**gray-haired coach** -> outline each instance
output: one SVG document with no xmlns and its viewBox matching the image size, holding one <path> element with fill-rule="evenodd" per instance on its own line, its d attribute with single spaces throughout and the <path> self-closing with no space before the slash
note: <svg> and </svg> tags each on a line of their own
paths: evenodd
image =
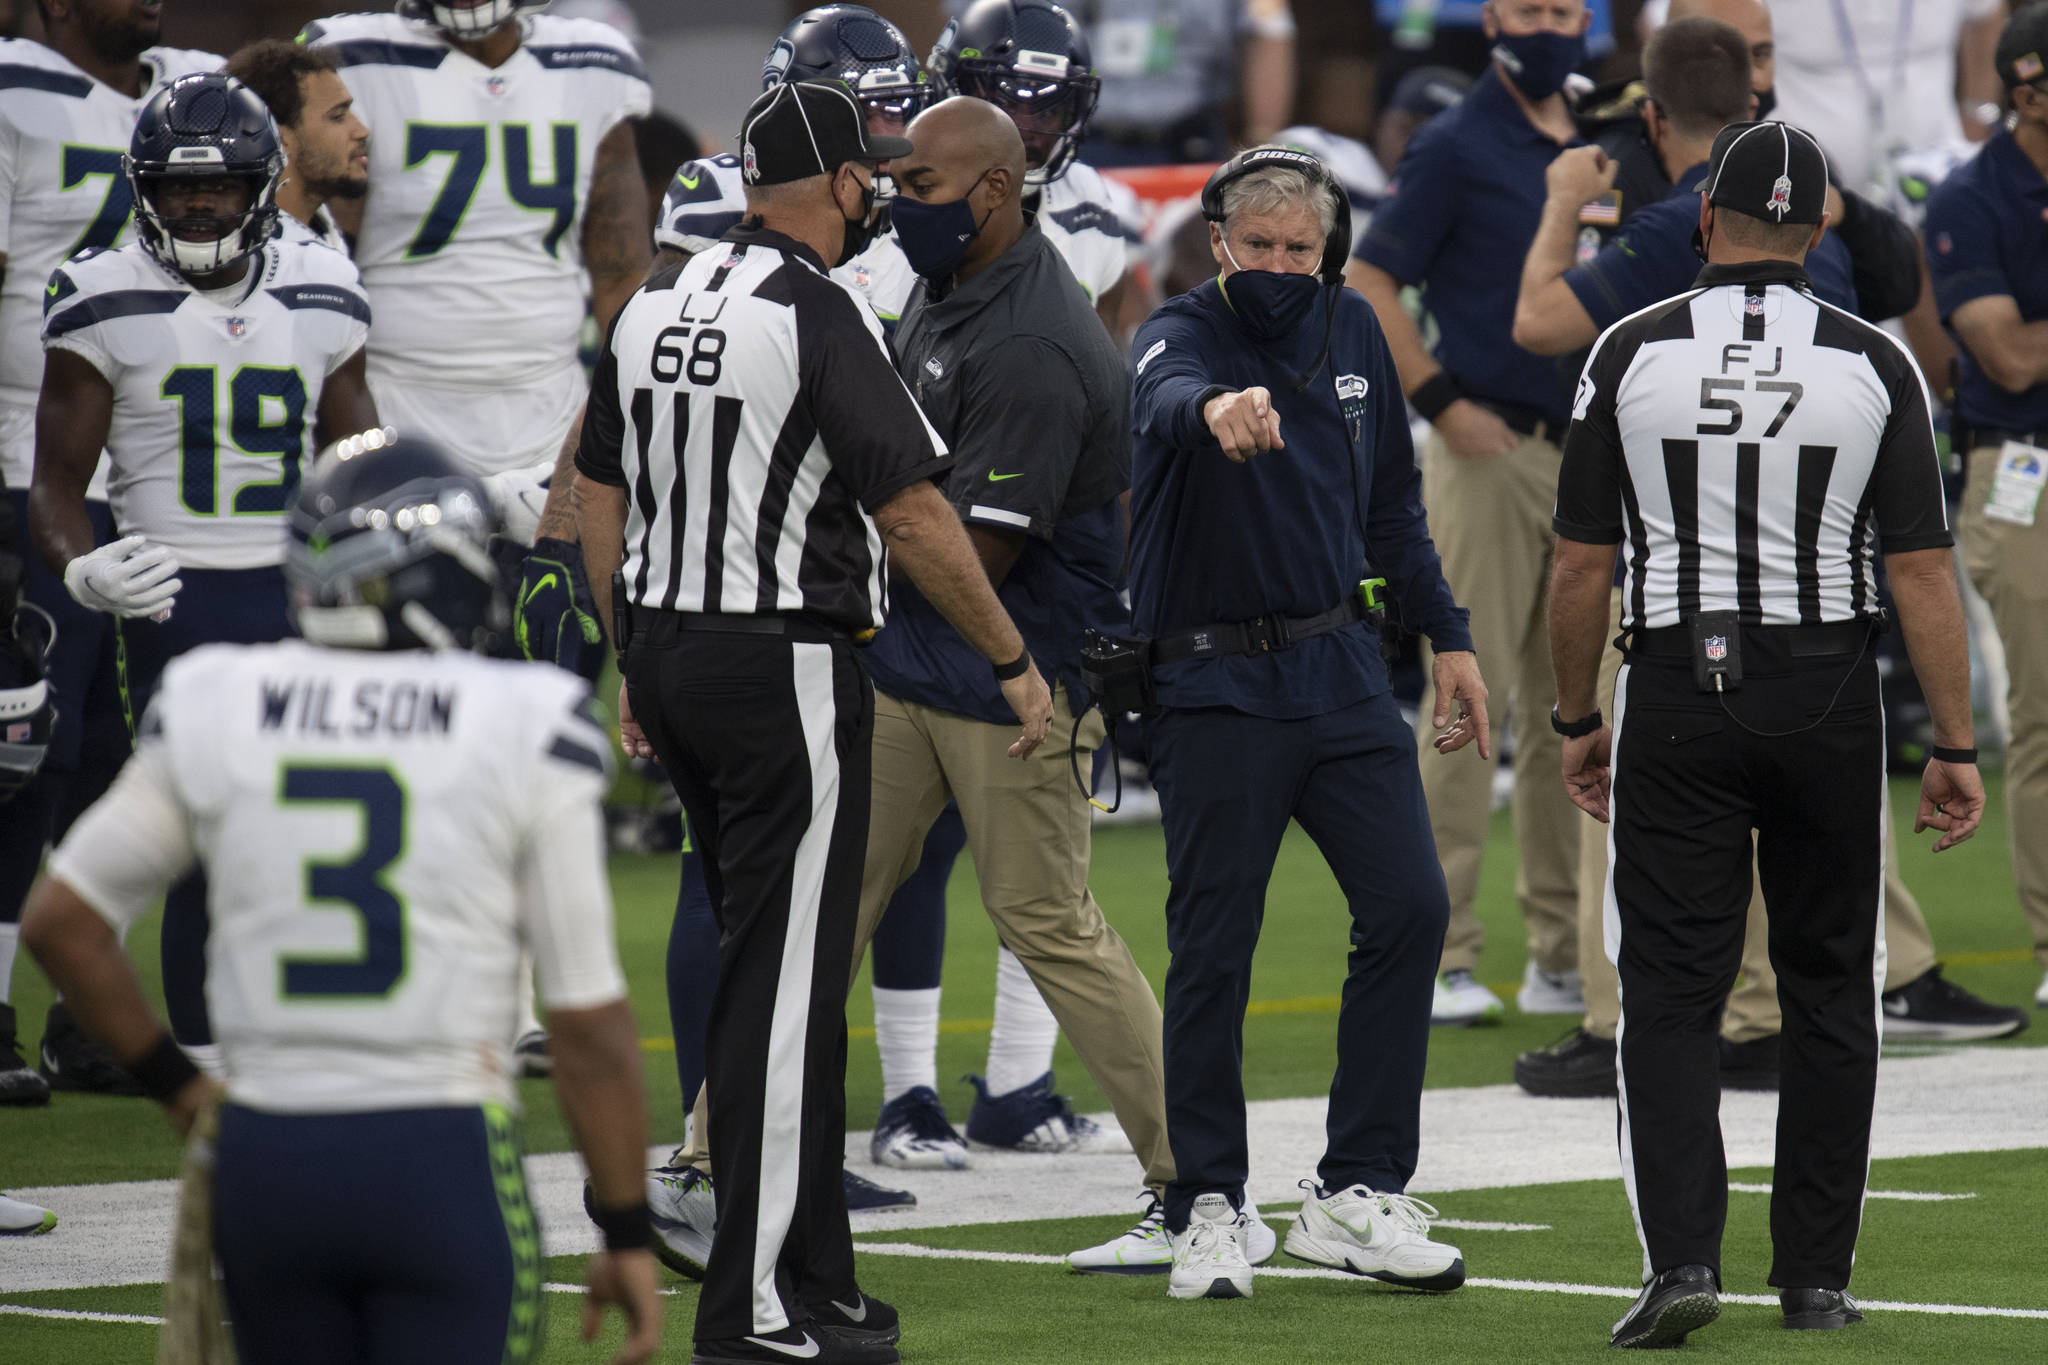
<svg viewBox="0 0 2048 1365">
<path fill-rule="evenodd" d="M 1789 1328 L 1843 1328 L 1862 1316 L 1846 1290 L 1861 1216 L 1881 1025 L 1885 741 L 1873 642 L 1883 628 L 1873 546 L 1881 545 L 1907 648 L 1925 690 L 1936 733 L 1915 827 L 1941 829 L 1938 852 L 1973 834 L 1985 802 L 1973 751 L 1965 637 L 1925 388 L 1911 356 L 1884 332 L 1814 297 L 1801 263 L 1825 230 L 1826 159 L 1806 133 L 1770 122 L 1730 125 L 1716 140 L 1699 221 L 1708 262 L 1692 290 L 1618 322 L 1597 342 L 1579 386 L 1564 452 L 1554 525 L 1559 539 L 1549 608 L 1566 788 L 1576 804 L 1611 824 L 1605 943 L 1622 985 L 1619 1041 L 1622 1160 L 1645 1254 L 1643 1293 L 1612 1332 L 1615 1346 L 1670 1346 L 1717 1315 L 1727 1179 L 1718 1115 L 1718 1023 L 1740 957 L 1755 846 L 1784 1018 L 1770 1273 Z M 1594 702 L 1617 545 L 1626 545 L 1624 653 L 1610 732 Z"/>
<path fill-rule="evenodd" d="M 716 246 L 655 277 L 622 308 L 597 366 L 577 460 L 577 519 L 601 609 L 623 549 L 622 715 L 629 749 L 660 757 L 686 807 L 721 930 L 722 963 L 706 1049 L 712 1158 L 719 1176 L 717 1225 L 698 1309 L 694 1360 L 705 1365 L 798 1358 L 824 1365 L 896 1361 L 894 1310 L 859 1293 L 842 1190 L 846 995 L 869 821 L 873 692 L 854 646 L 883 624 L 886 550 L 970 645 L 995 664 L 1004 699 L 1025 723 L 1012 755 L 1027 756 L 1046 735 L 1052 701 L 947 499 L 932 483 L 952 462 L 893 369 L 872 312 L 825 271 L 857 253 L 872 236 L 875 162 L 913 150 L 903 138 L 867 138 L 861 109 L 841 84 L 777 85 L 754 102 L 741 131 L 749 215 Z"/>
</svg>

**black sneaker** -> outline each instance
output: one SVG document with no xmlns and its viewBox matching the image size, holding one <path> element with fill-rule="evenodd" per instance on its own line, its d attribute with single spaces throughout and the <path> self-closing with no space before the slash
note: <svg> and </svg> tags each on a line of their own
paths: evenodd
<svg viewBox="0 0 2048 1365">
<path fill-rule="evenodd" d="M 964 1130 L 968 1142 L 979 1146 L 1030 1153 L 1128 1154 L 1133 1150 L 1120 1129 L 1106 1129 L 1074 1111 L 1069 1098 L 1056 1093 L 1054 1075 L 1050 1070 L 1026 1085 L 1002 1094 L 992 1094 L 981 1076 L 969 1074 L 961 1078 L 974 1087 L 977 1096 Z"/>
<path fill-rule="evenodd" d="M 51 1087 L 43 1076 L 28 1065 L 19 1050 L 15 1011 L 10 1005 L 0 1004 L 0 1106 L 35 1106 L 48 1104 Z"/>
<path fill-rule="evenodd" d="M 1721 1088 L 1742 1091 L 1776 1092 L 1780 1084 L 1780 1035 L 1772 1034 L 1742 1043 L 1734 1043 L 1723 1037 L 1719 1042 L 1719 1068 Z"/>
<path fill-rule="evenodd" d="M 108 1094 L 127 1097 L 140 1097 L 145 1093 L 138 1079 L 80 1029 L 67 1006 L 60 1000 L 50 1006 L 40 1047 L 40 1071 L 51 1090 Z"/>
<path fill-rule="evenodd" d="M 892 1307 L 855 1289 L 843 1299 L 831 1299 L 805 1305 L 819 1330 L 849 1342 L 893 1346 L 901 1339 L 901 1327 L 897 1311 Z"/>
<path fill-rule="evenodd" d="M 1598 1097 L 1616 1095 L 1616 1045 L 1613 1039 L 1601 1039 L 1579 1027 L 1548 1048 L 1522 1053 L 1514 1063 L 1514 1078 L 1518 1086 L 1531 1095 L 1546 1097 Z"/>
<path fill-rule="evenodd" d="M 1938 965 L 1905 985 L 1882 995 L 1883 1028 L 1887 1039 L 1916 1039 L 1958 1041 L 1979 1041 L 2013 1036 L 2026 1028 L 2030 1019 L 2026 1009 L 1993 1005 L 1943 978 Z"/>
<path fill-rule="evenodd" d="M 1838 1330 L 1863 1320 L 1863 1315 L 1853 1298 L 1844 1290 L 1806 1288 L 1782 1289 L 1779 1296 L 1784 1319 L 1784 1327 L 1789 1330 Z"/>
<path fill-rule="evenodd" d="M 769 1333 L 695 1343 L 689 1365 L 756 1365 L 802 1361 L 812 1365 L 897 1365 L 901 1358 L 894 1346 L 850 1342 L 829 1331 L 808 1323 Z"/>
<path fill-rule="evenodd" d="M 914 1208 L 917 1203 L 915 1195 L 906 1190 L 890 1189 L 867 1179 L 848 1169 L 843 1171 L 843 1186 L 846 1206 L 849 1212 Z"/>
<path fill-rule="evenodd" d="M 1686 1334 L 1712 1322 L 1719 1315 L 1718 1278 L 1713 1268 L 1699 1264 L 1682 1265 L 1660 1273 L 1647 1284 L 1627 1314 L 1613 1328 L 1610 1346 L 1629 1348 L 1663 1348 L 1681 1345 Z"/>
</svg>

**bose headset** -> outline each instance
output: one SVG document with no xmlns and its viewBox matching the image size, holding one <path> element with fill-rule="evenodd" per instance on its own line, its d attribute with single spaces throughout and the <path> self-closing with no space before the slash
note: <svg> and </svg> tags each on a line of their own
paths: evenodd
<svg viewBox="0 0 2048 1365">
<path fill-rule="evenodd" d="M 1317 158 L 1302 149 L 1268 143 L 1244 151 L 1217 168 L 1202 188 L 1199 204 L 1204 219 L 1221 227 L 1225 220 L 1224 197 L 1228 185 L 1258 170 L 1279 167 L 1299 172 L 1316 188 L 1327 194 L 1334 208 L 1333 225 L 1327 236 L 1318 275 L 1324 287 L 1324 339 L 1314 366 L 1296 378 L 1294 391 L 1303 391 L 1327 362 L 1331 346 L 1335 305 L 1344 283 L 1345 264 L 1350 254 L 1352 233 L 1350 201 L 1344 189 Z"/>
</svg>

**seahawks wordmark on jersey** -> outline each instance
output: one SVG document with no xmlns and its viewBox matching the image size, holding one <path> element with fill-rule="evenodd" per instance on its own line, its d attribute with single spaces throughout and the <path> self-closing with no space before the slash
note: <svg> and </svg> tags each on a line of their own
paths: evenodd
<svg viewBox="0 0 2048 1365">
<path fill-rule="evenodd" d="M 284 517 L 298 486 L 301 462 L 314 455 L 313 425 L 325 379 L 365 346 L 371 310 L 348 258 L 316 242 L 274 239 L 250 259 L 246 278 L 225 290 L 201 291 L 136 245 L 81 254 L 49 276 L 43 344 L 81 355 L 114 389 L 107 444 L 110 502 L 118 529 L 169 547 L 185 568 L 240 569 L 278 565 L 285 555 Z"/>
<path fill-rule="evenodd" d="M 1052 241 L 1091 298 L 1098 299 L 1123 278 L 1138 236 L 1109 183 L 1093 168 L 1077 164 L 1062 178 L 1045 187 L 1037 209 L 1040 229 Z M 745 217 L 745 193 L 739 158 L 728 154 L 686 163 L 672 181 L 657 220 L 655 245 L 695 254 L 708 248 Z M 890 329 L 906 310 L 917 281 L 893 235 L 878 239 L 867 250 L 831 272 L 834 278 L 854 288 Z"/>
<path fill-rule="evenodd" d="M 131 188 L 121 168 L 140 109 L 156 86 L 191 72 L 217 70 L 223 59 L 213 53 L 157 47 L 143 53 L 143 93 L 134 99 L 91 77 L 55 51 L 35 41 L 0 39 L 0 251 L 7 258 L 4 279 L 0 279 L 0 472 L 12 489 L 29 486 L 33 463 L 33 417 L 43 373 L 43 352 L 39 341 L 44 287 L 52 270 L 79 250 L 117 245 L 129 239 L 132 214 Z"/>
<path fill-rule="evenodd" d="M 301 37 L 333 54 L 362 114 L 371 128 L 369 186 L 355 255 L 378 318 L 369 355 L 372 379 L 489 396 L 576 368 L 578 334 L 586 311 L 581 231 L 598 146 L 619 122 L 650 112 L 652 90 L 627 40 L 605 24 L 539 14 L 522 19 L 521 48 L 501 66 L 489 68 L 451 45 L 432 26 L 381 13 L 336 16 L 309 24 Z"/>
<path fill-rule="evenodd" d="M 235 1101 L 276 1113 L 333 1113 L 516 1101 L 509 1059 L 521 944 L 532 947 L 549 1008 L 590 1009 L 624 997 L 603 870 L 600 801 L 608 779 L 610 743 L 590 707 L 587 685 L 564 671 L 458 653 L 342 651 L 291 641 L 268 646 L 204 646 L 171 663 L 142 722 L 136 752 L 106 798 L 75 825 L 51 868 L 112 924 L 125 927 L 155 903 L 163 885 L 199 862 L 209 871 L 208 1003 Z"/>
</svg>

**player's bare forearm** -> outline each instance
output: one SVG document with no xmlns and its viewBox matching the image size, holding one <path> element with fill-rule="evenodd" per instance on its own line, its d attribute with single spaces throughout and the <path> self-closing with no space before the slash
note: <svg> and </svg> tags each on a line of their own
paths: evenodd
<svg viewBox="0 0 2048 1365">
<path fill-rule="evenodd" d="M 1539 355 L 1560 355 L 1590 343 L 1598 332 L 1563 278 L 1574 262 L 1579 206 L 1554 193 L 1548 198 L 1522 270 L 1513 325 L 1514 343 Z"/>
<path fill-rule="evenodd" d="M 2048 320 L 2022 322 L 2016 300 L 2010 294 L 1976 298 L 1956 309 L 1948 321 L 1993 384 L 2017 395 L 2048 379 Z"/>
<path fill-rule="evenodd" d="M 1560 537 L 1556 542 L 1555 562 L 1547 609 L 1558 715 L 1568 721 L 1584 718 L 1598 708 L 1597 686 L 1600 662 L 1604 650 L 1617 545 L 1589 545 Z"/>
<path fill-rule="evenodd" d="M 613 317 L 647 275 L 651 249 L 646 188 L 639 170 L 632 127 L 624 121 L 612 129 L 600 143 L 588 195 L 583 233 L 584 261 L 592 280 L 592 310 L 601 332 L 608 331 Z"/>
<path fill-rule="evenodd" d="M 111 926 L 63 880 L 46 874 L 33 889 L 22 918 L 21 940 L 58 989 L 85 1030 L 125 1063 L 141 1062 L 161 1041 L 166 1030 L 148 1005 L 131 964 Z"/>
<path fill-rule="evenodd" d="M 626 490 L 594 481 L 577 473 L 573 481 L 573 499 L 576 515 L 576 537 L 581 542 L 586 574 L 600 626 L 609 633 L 613 629 L 612 577 L 623 561 L 623 538 L 627 515 Z M 615 651 L 621 643 L 615 639 L 611 642 Z"/>
<path fill-rule="evenodd" d="M 575 543 L 578 539 L 573 488 L 577 477 L 574 458 L 580 444 L 583 418 L 580 411 L 567 433 L 559 451 L 535 537 Z"/>
<path fill-rule="evenodd" d="M 1400 303 L 1400 285 L 1392 276 L 1374 266 L 1353 258 L 1346 268 L 1346 282 L 1363 294 L 1373 308 L 1385 337 L 1405 394 L 1411 394 L 1441 369 L 1430 355 L 1414 322 Z"/>
<path fill-rule="evenodd" d="M 316 417 L 315 434 L 317 444 L 321 450 L 348 436 L 367 431 L 380 425 L 374 400 L 367 383 L 365 350 L 360 349 L 327 378 L 322 390 Z"/>
<path fill-rule="evenodd" d="M 1295 39 L 1290 36 L 1257 35 L 1246 40 L 1242 65 L 1243 77 L 1242 94 L 1245 110 L 1245 134 L 1248 144 L 1266 142 L 1286 126 L 1295 102 Z"/>
<path fill-rule="evenodd" d="M 71 560 L 94 549 L 96 539 L 86 507 L 87 488 L 107 439 L 114 396 L 106 379 L 88 361 L 68 351 L 49 351 L 37 411 L 36 459 L 28 500 L 29 529 L 37 549 L 52 572 L 61 575 Z"/>
<path fill-rule="evenodd" d="M 1946 547 L 1889 554 L 1885 558 L 1886 575 L 1911 663 L 1929 707 L 1935 745 L 1947 748 L 1970 748 L 1974 745 L 1966 629 L 1951 551 Z"/>
<path fill-rule="evenodd" d="M 561 1107 L 588 1167 L 593 1193 L 601 1208 L 626 1209 L 645 1201 L 644 1165 L 648 1131 L 638 1033 L 630 1008 L 623 1000 L 593 1009 L 548 1011 L 550 1049 L 554 1062 L 554 1080 Z"/>
<path fill-rule="evenodd" d="M 921 481 L 896 493 L 874 513 L 877 526 L 895 562 L 971 646 L 993 663 L 1007 663 L 1025 652 L 1021 636 L 996 596 L 992 584 L 954 508 L 932 482 Z"/>
</svg>

